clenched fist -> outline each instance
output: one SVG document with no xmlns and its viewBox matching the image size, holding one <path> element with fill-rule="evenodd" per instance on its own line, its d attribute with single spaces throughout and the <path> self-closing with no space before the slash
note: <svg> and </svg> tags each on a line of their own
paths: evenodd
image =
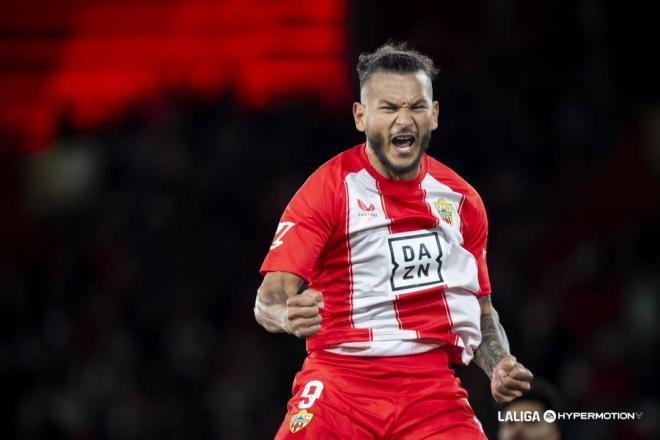
<svg viewBox="0 0 660 440">
<path fill-rule="evenodd" d="M 520 363 L 512 355 L 508 355 L 499 361 L 494 370 L 491 379 L 491 392 L 496 402 L 501 403 L 505 403 L 522 396 L 522 393 L 529 390 L 531 386 L 531 382 L 533 378 L 533 374 Z"/>
<path fill-rule="evenodd" d="M 286 320 L 285 327 L 286 331 L 300 338 L 306 338 L 319 332 L 321 328 L 321 320 L 320 309 L 323 308 L 323 300 L 320 292 L 312 289 L 307 289 L 300 294 L 286 300 Z"/>
</svg>

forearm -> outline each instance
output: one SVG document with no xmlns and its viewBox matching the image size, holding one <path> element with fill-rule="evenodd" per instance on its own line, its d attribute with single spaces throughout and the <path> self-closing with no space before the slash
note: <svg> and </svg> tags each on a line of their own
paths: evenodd
<svg viewBox="0 0 660 440">
<path fill-rule="evenodd" d="M 254 308 L 255 318 L 258 323 L 268 331 L 274 333 L 279 333 L 286 332 L 286 324 L 287 320 L 286 313 L 286 302 L 288 298 L 287 292 L 280 288 L 273 291 L 265 291 L 261 288 L 259 288 Z"/>
<path fill-rule="evenodd" d="M 499 320 L 499 315 L 492 305 L 489 295 L 480 299 L 481 307 L 481 327 L 482 341 L 476 352 L 475 361 L 488 376 L 490 379 L 495 368 L 499 361 L 509 354 L 509 343 L 505 332 Z"/>
<path fill-rule="evenodd" d="M 296 275 L 284 272 L 270 272 L 265 277 L 257 293 L 254 310 L 255 317 L 256 321 L 268 331 L 274 333 L 290 332 L 288 327 L 287 306 L 287 299 L 295 296 L 303 281 L 301 278 Z"/>
</svg>

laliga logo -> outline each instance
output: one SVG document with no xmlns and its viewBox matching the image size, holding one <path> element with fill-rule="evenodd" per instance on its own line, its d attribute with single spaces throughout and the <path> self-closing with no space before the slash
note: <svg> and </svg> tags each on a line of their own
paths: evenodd
<svg viewBox="0 0 660 440">
<path fill-rule="evenodd" d="M 553 423 L 557 421 L 568 420 L 640 420 L 643 416 L 643 412 L 630 412 L 632 411 L 619 412 L 557 412 L 553 410 L 546 410 L 543 414 L 543 420 L 547 423 Z M 503 422 L 536 422 L 541 420 L 539 412 L 535 411 L 505 411 L 503 415 L 501 411 L 498 411 L 498 421 Z"/>
<path fill-rule="evenodd" d="M 541 420 L 540 413 L 536 411 L 507 411 L 502 414 L 502 412 L 498 411 L 498 421 L 503 422 L 540 422 Z M 552 410 L 548 410 L 543 413 L 543 420 L 548 423 L 554 423 L 557 419 L 557 413 Z"/>
</svg>

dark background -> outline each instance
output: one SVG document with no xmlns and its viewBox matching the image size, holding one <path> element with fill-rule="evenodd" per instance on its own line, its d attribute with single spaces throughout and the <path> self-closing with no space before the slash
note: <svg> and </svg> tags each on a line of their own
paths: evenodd
<svg viewBox="0 0 660 440">
<path fill-rule="evenodd" d="M 457 171 L 480 191 L 489 213 L 489 264 L 494 303 L 508 332 L 513 353 L 538 376 L 550 380 L 561 393 L 564 409 L 578 411 L 644 411 L 643 420 L 631 422 L 574 422 L 564 426 L 565 439 L 658 439 L 658 373 L 660 129 L 659 42 L 654 15 L 635 3 L 593 0 L 524 2 L 509 0 L 462 2 L 409 0 L 395 5 L 373 0 L 348 2 L 338 22 L 346 42 L 334 53 L 350 87 L 328 82 L 317 95 L 298 96 L 295 85 L 276 98 L 256 106 L 230 86 L 201 94 L 175 86 L 132 101 L 113 116 L 85 126 L 68 107 L 58 109 L 56 126 L 42 137 L 23 137 L 6 124 L 0 134 L 0 393 L 4 406 L 0 437 L 22 439 L 271 439 L 284 414 L 292 380 L 305 355 L 304 343 L 290 336 L 268 334 L 255 323 L 252 311 L 261 265 L 283 207 L 308 174 L 327 159 L 363 140 L 353 125 L 349 106 L 358 89 L 354 66 L 359 52 L 373 49 L 390 38 L 406 40 L 435 59 L 442 71 L 434 89 L 442 111 L 429 153 Z M 36 39 L 68 39 L 73 31 L 47 33 L 32 26 L 44 18 L 37 0 L 33 11 L 2 20 L 0 50 Z M 489 437 L 495 437 L 497 419 L 486 376 L 474 365 L 457 369 Z M 17 50 L 2 60 L 0 78 L 33 76 L 41 67 L 24 62 Z M 10 87 L 14 97 L 35 91 Z M 278 71 L 260 70 L 277 83 Z M 337 92 L 334 104 L 318 97 Z M 82 2 L 63 2 L 73 10 Z"/>
</svg>

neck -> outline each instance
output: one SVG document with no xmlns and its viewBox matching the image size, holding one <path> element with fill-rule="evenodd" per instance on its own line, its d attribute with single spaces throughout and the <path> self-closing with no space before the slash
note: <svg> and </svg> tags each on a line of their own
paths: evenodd
<svg viewBox="0 0 660 440">
<path fill-rule="evenodd" d="M 385 165 L 380 159 L 375 152 L 367 140 L 366 147 L 366 154 L 369 162 L 380 175 L 391 180 L 402 181 L 412 180 L 416 178 L 420 171 L 421 165 L 421 159 L 414 169 L 402 173 L 398 173 Z"/>
</svg>

